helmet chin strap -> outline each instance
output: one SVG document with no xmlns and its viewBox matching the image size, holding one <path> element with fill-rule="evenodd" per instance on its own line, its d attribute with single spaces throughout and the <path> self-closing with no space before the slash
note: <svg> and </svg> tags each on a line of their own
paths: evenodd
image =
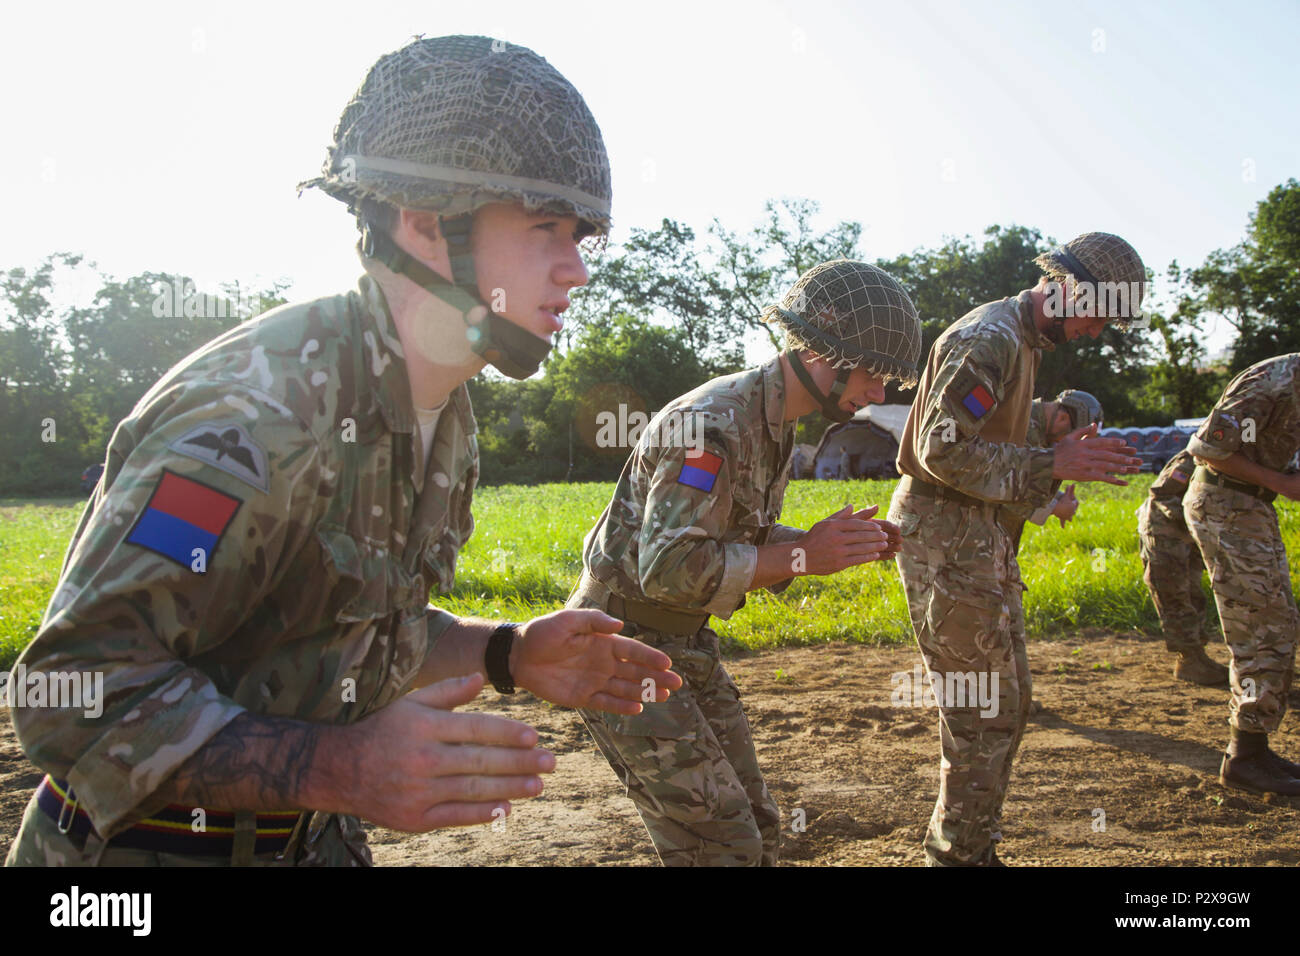
<svg viewBox="0 0 1300 956">
<path fill-rule="evenodd" d="M 797 378 L 807 392 L 819 403 L 823 415 L 832 422 L 841 423 L 851 420 L 854 413 L 844 411 L 838 404 L 845 390 L 852 370 L 845 368 L 838 370 L 836 378 L 829 395 L 822 392 L 803 363 L 801 354 L 796 350 L 788 353 L 791 366 Z"/>
<path fill-rule="evenodd" d="M 439 219 L 440 230 L 448 242 L 449 256 L 454 282 L 449 281 L 405 252 L 386 234 L 366 227 L 360 245 L 362 254 L 377 260 L 394 272 L 405 275 L 421 287 L 454 308 L 465 322 L 472 350 L 507 376 L 521 380 L 535 374 L 553 346 L 549 339 L 541 339 L 490 309 L 479 297 L 469 240 L 472 215 Z"/>
</svg>

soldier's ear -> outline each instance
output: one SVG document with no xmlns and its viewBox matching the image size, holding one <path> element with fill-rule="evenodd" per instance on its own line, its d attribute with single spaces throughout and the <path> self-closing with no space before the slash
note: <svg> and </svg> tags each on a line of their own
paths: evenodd
<svg viewBox="0 0 1300 956">
<path fill-rule="evenodd" d="M 405 239 L 420 244 L 426 244 L 431 248 L 439 243 L 446 244 L 440 228 L 439 215 L 434 212 L 401 208 L 398 212 L 394 235 L 398 240 Z M 424 250 L 409 250 L 415 252 Z"/>
<path fill-rule="evenodd" d="M 441 231 L 439 215 L 434 212 L 401 208 L 397 211 L 393 233 L 393 241 L 409 255 L 428 266 L 448 280 L 452 279 L 448 245 Z"/>
</svg>

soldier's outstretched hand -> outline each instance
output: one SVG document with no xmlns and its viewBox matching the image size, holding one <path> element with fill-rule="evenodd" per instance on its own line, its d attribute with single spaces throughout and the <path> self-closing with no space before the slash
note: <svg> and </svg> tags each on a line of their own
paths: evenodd
<svg viewBox="0 0 1300 956">
<path fill-rule="evenodd" d="M 1095 423 L 1068 433 L 1054 448 L 1054 478 L 1078 481 L 1101 481 L 1122 486 L 1128 483 L 1114 476 L 1121 474 L 1136 474 L 1142 463 L 1140 458 L 1135 457 L 1135 449 L 1127 445 L 1123 439 L 1098 437 Z"/>
<path fill-rule="evenodd" d="M 624 625 L 617 619 L 595 609 L 560 610 L 524 623 L 511 651 L 510 670 L 516 684 L 542 698 L 562 706 L 586 708 L 630 715 L 641 712 L 643 702 L 667 700 L 670 691 L 681 687 L 682 679 L 670 670 L 671 658 L 649 645 L 616 633 Z"/>
<path fill-rule="evenodd" d="M 797 543 L 806 553 L 806 573 L 814 575 L 832 574 L 849 567 L 877 560 L 892 558 L 901 545 L 901 533 L 896 526 L 887 521 L 870 519 L 878 511 L 878 505 L 855 511 L 849 504 L 842 509 L 814 524 Z"/>
<path fill-rule="evenodd" d="M 509 800 L 536 796 L 543 790 L 540 774 L 554 771 L 555 755 L 537 747 L 538 732 L 524 723 L 484 713 L 454 713 L 451 709 L 475 698 L 483 688 L 483 676 L 476 674 L 441 681 L 404 696 L 353 725 L 339 729 L 343 746 L 329 748 L 335 789 L 347 798 L 339 808 L 389 828 L 410 832 L 494 822 L 510 812 Z"/>
</svg>

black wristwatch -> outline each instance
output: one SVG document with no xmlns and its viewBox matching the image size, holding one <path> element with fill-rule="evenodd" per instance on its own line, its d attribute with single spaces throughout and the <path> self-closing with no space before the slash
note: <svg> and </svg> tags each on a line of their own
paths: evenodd
<svg viewBox="0 0 1300 956">
<path fill-rule="evenodd" d="M 493 632 L 488 641 L 485 653 L 485 666 L 488 678 L 496 690 L 502 694 L 513 694 L 516 690 L 509 666 L 509 655 L 515 639 L 519 634 L 519 624 L 511 622 L 499 625 Z"/>
</svg>

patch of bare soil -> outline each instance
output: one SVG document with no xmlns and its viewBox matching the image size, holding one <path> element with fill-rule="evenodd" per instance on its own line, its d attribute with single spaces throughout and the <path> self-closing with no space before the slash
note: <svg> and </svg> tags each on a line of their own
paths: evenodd
<svg viewBox="0 0 1300 956">
<path fill-rule="evenodd" d="M 1032 641 L 1029 648 L 1035 692 L 1045 711 L 1030 719 L 1006 801 L 1000 858 L 1011 865 L 1294 865 L 1300 862 L 1300 799 L 1261 797 L 1221 787 L 1216 776 L 1227 734 L 1227 691 L 1184 684 L 1172 678 L 1173 659 L 1157 637 L 1087 631 L 1068 641 Z M 939 756 L 936 710 L 891 706 L 891 673 L 911 670 L 920 660 L 915 648 L 883 648 L 841 644 L 751 654 L 726 662 L 742 693 L 765 776 L 785 819 L 781 860 L 788 865 L 921 865 L 921 838 L 936 797 Z M 379 865 L 656 865 L 657 858 L 636 811 L 574 713 L 549 706 L 523 693 L 509 700 L 487 691 L 471 708 L 498 712 L 533 724 L 559 761 L 541 797 L 517 803 L 504 824 L 412 835 L 371 827 L 373 855 Z M 40 774 L 21 755 L 6 713 L 0 720 L 0 856 L 6 853 Z M 1271 742 L 1285 757 L 1300 758 L 1300 733 L 1291 717 Z M 1226 649 L 1211 647 L 1211 655 L 1226 662 Z M 807 828 L 795 830 L 800 809 Z"/>
</svg>

